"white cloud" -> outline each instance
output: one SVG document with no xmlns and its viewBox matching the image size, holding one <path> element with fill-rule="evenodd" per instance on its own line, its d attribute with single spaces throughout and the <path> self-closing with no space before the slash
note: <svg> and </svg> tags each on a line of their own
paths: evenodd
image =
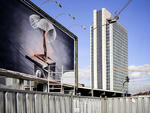
<svg viewBox="0 0 150 113">
<path fill-rule="evenodd" d="M 79 78 L 79 83 L 83 84 L 88 87 L 90 87 L 90 66 L 87 66 L 87 67 L 80 70 L 79 69 L 78 78 L 79 76 L 78 80 Z M 63 83 L 68 84 L 72 84 L 73 86 L 75 78 L 74 72 L 66 72 L 65 74 L 64 72 L 63 79 Z"/>
<path fill-rule="evenodd" d="M 130 79 L 134 79 L 141 78 L 145 76 L 150 76 L 150 72 L 129 72 L 129 75 Z M 150 71 L 150 64 L 146 64 L 144 65 L 140 65 L 138 66 L 132 65 L 128 67 L 130 71 L 131 70 L 143 70 Z"/>
<path fill-rule="evenodd" d="M 129 77 L 130 79 L 129 86 L 128 90 L 129 88 L 129 93 L 133 94 L 141 92 L 150 91 L 150 84 L 144 84 L 149 82 L 147 81 L 150 81 L 150 72 L 140 72 L 136 71 L 138 72 L 129 72 Z M 128 67 L 130 71 L 131 70 L 141 70 L 150 71 L 150 64 L 146 64 L 137 66 L 136 65 L 132 65 Z"/>
<path fill-rule="evenodd" d="M 86 68 L 79 70 L 79 83 L 81 83 L 85 85 L 86 87 L 90 87 L 90 66 L 87 66 Z"/>
<path fill-rule="evenodd" d="M 75 79 L 75 73 L 73 72 L 67 72 L 63 74 L 63 83 L 67 84 L 74 85 L 75 81 L 74 83 Z"/>
<path fill-rule="evenodd" d="M 134 94 L 139 92 L 150 91 L 150 84 L 145 84 L 145 81 L 150 81 L 150 73 L 146 72 L 130 72 L 129 75 L 130 79 L 129 86 L 128 90 L 129 88 L 129 93 Z M 85 86 L 90 87 L 90 66 L 86 66 L 88 67 L 79 70 L 79 83 L 85 84 Z M 64 76 L 64 83 L 74 84 L 74 73 L 72 72 L 67 72 L 69 73 L 65 73 Z M 129 69 L 136 70 L 150 70 L 150 66 L 149 64 L 145 64 L 145 65 L 136 66 L 134 65 L 129 66 Z"/>
<path fill-rule="evenodd" d="M 150 91 L 150 84 L 129 84 L 128 88 L 129 86 L 128 90 L 129 88 L 129 93 L 134 94 L 141 92 Z"/>
</svg>

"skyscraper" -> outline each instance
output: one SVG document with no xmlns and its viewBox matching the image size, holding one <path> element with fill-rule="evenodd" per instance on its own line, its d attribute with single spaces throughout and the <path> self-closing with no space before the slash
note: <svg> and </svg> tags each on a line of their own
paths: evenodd
<svg viewBox="0 0 150 113">
<path fill-rule="evenodd" d="M 107 90 L 122 91 L 126 91 L 129 85 L 125 84 L 125 87 L 123 87 L 123 83 L 125 80 L 126 76 L 128 76 L 128 72 L 122 71 L 118 69 L 127 69 L 128 67 L 128 34 L 126 29 L 121 25 L 117 22 L 118 23 L 108 24 L 106 26 L 106 19 L 111 18 L 111 13 L 107 10 L 105 8 L 101 8 L 103 9 L 99 11 L 94 9 L 93 26 L 91 26 L 90 40 L 91 42 L 91 53 L 91 79 L 94 81 L 90 84 L 93 84 L 93 88 Z"/>
</svg>

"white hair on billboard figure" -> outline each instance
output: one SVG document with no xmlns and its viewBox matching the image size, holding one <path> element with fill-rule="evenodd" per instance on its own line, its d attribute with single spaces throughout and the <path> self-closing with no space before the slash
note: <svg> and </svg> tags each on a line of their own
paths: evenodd
<svg viewBox="0 0 150 113">
<path fill-rule="evenodd" d="M 50 42 L 56 39 L 56 31 L 54 27 L 51 22 L 46 19 L 42 18 L 39 16 L 35 14 L 32 14 L 29 18 L 30 23 L 33 28 L 36 29 L 40 29 L 47 32 L 47 36 L 48 42 Z"/>
</svg>

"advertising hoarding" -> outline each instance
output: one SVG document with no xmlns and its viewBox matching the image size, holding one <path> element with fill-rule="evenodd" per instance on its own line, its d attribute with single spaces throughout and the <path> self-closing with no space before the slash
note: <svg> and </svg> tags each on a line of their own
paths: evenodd
<svg viewBox="0 0 150 113">
<path fill-rule="evenodd" d="M 47 71 L 49 67 L 51 71 L 56 72 L 62 72 L 62 66 L 64 70 L 74 70 L 77 66 L 77 51 L 75 51 L 77 48 L 77 43 L 75 43 L 77 39 L 76 36 L 72 35 L 72 33 L 68 32 L 67 29 L 66 29 L 50 17 L 48 18 L 46 14 L 47 13 L 42 13 L 42 11 L 33 5 L 29 6 L 25 5 L 30 3 L 27 2 L 29 1 L 12 0 L 0 0 L 0 10 L 1 14 L 0 23 L 0 68 L 2 68 L 29 74 L 35 74 L 40 77 L 44 77 L 43 78 L 47 77 Z M 53 74 L 55 80 L 59 78 L 59 76 L 55 76 L 58 74 Z"/>
</svg>

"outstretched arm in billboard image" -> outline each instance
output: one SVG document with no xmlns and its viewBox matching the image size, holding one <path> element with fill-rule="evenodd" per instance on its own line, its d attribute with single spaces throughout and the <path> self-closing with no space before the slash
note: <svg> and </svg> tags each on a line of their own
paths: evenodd
<svg viewBox="0 0 150 113">
<path fill-rule="evenodd" d="M 43 36 L 43 43 L 44 55 L 46 61 L 47 59 L 47 51 L 46 38 L 47 33 L 48 32 L 44 31 Z"/>
</svg>

